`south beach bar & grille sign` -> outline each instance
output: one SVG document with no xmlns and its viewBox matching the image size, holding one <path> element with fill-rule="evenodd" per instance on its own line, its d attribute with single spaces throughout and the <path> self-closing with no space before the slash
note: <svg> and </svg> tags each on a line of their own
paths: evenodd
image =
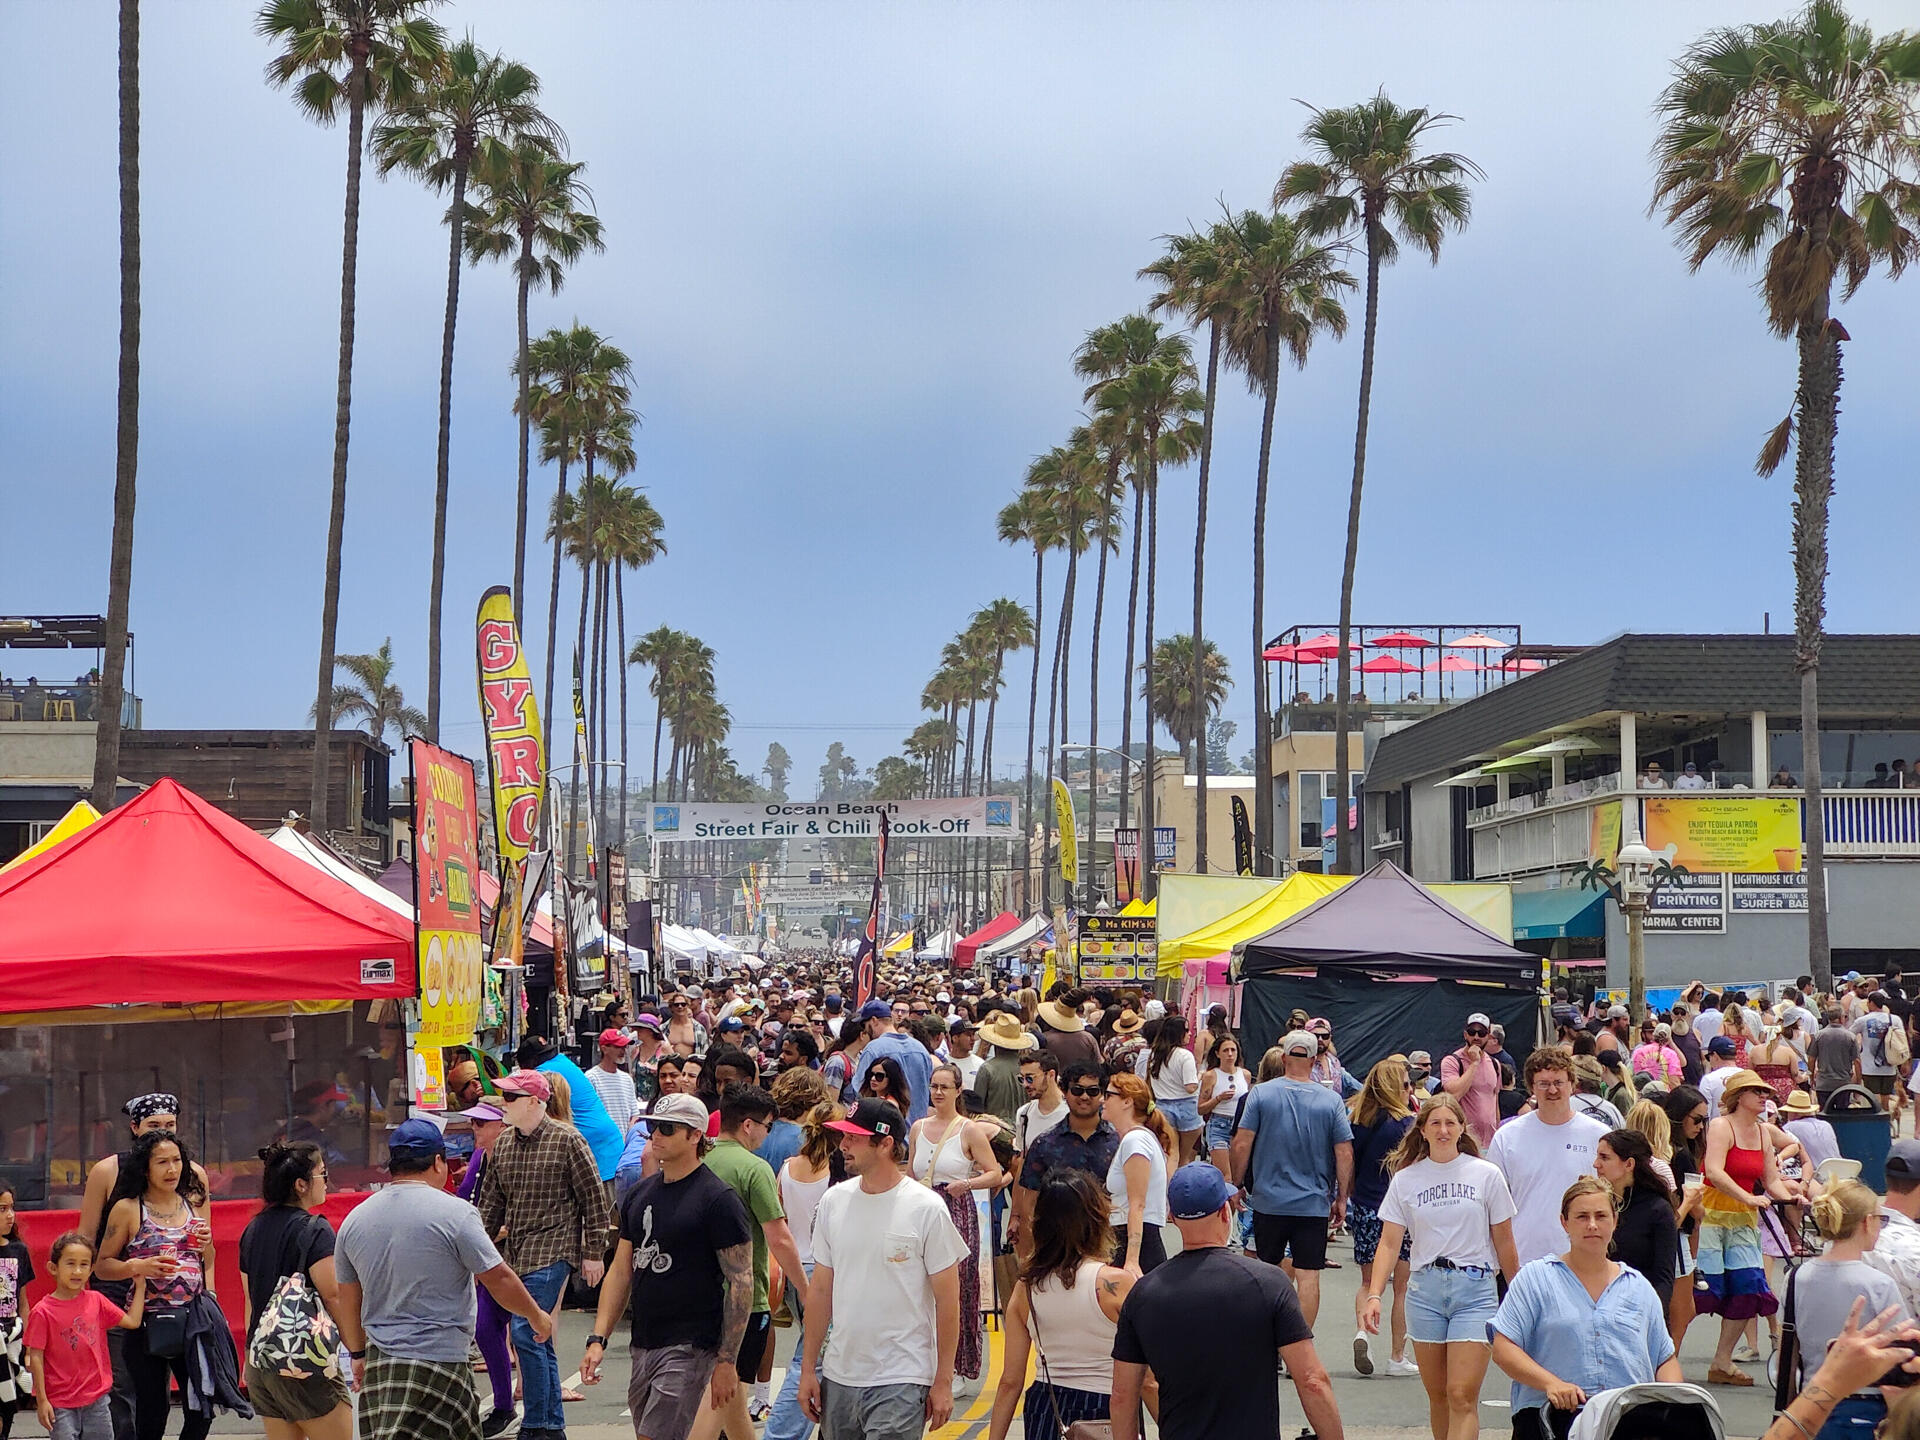
<svg viewBox="0 0 1920 1440">
<path fill-rule="evenodd" d="M 648 813 L 649 835 L 659 843 L 725 840 L 779 840 L 810 837 L 841 838 L 878 838 L 880 813 L 886 813 L 892 839 L 936 840 L 943 839 L 1017 839 L 1016 804 L 1013 798 L 976 797 L 947 800 L 772 802 L 752 804 L 652 804 Z"/>
</svg>

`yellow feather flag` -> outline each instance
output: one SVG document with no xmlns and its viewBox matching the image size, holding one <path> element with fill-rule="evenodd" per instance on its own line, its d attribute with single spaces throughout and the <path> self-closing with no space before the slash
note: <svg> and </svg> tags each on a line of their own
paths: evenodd
<svg viewBox="0 0 1920 1440">
<path fill-rule="evenodd" d="M 1065 782 L 1055 778 L 1053 785 L 1057 827 L 1059 832 L 1059 868 L 1062 879 L 1069 887 L 1078 883 L 1076 818 L 1073 798 Z"/>
</svg>

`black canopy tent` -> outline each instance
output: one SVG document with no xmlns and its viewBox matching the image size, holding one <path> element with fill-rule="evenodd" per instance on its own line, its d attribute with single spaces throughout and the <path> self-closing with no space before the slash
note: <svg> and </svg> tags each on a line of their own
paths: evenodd
<svg viewBox="0 0 1920 1440">
<path fill-rule="evenodd" d="M 1385 860 L 1359 878 L 1237 948 L 1242 992 L 1242 1030 L 1249 1055 L 1258 1055 L 1280 1038 L 1290 1011 L 1299 1008 L 1332 1021 L 1341 1060 L 1356 1074 L 1388 1055 L 1424 1048 L 1437 1056 L 1459 1045 L 1464 1017 L 1479 1011 L 1506 1029 L 1508 1050 L 1518 1058 L 1532 1048 L 1540 1010 L 1541 961 L 1472 921 Z"/>
</svg>

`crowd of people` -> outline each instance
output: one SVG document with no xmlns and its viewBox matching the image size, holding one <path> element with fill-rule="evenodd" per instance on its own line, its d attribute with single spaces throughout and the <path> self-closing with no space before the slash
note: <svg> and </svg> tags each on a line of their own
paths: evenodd
<svg viewBox="0 0 1920 1440">
<path fill-rule="evenodd" d="M 47 1254 L 54 1294 L 27 1306 L 36 1262 L 12 1233 L 11 1197 L 0 1192 L 0 1415 L 30 1400 L 60 1440 L 161 1440 L 179 1389 L 185 1440 L 201 1440 L 221 1408 L 258 1416 L 270 1439 L 440 1440 L 559 1439 L 569 1396 L 553 1330 L 569 1294 L 595 1318 L 576 1365 L 583 1387 L 603 1383 L 609 1342 L 626 1327 L 628 1410 L 644 1440 L 906 1439 L 943 1425 L 987 1375 L 986 1315 L 1000 1314 L 1006 1340 L 987 1435 L 1053 1440 L 1091 1425 L 1132 1440 L 1150 1413 L 1168 1440 L 1277 1435 L 1283 1376 L 1318 1440 L 1342 1440 L 1339 1406 L 1315 1337 L 1332 1240 L 1349 1239 L 1360 1273 L 1350 1365 L 1357 1376 L 1419 1376 L 1434 1440 L 1475 1440 L 1488 1365 L 1505 1374 L 1521 1440 L 1563 1440 L 1580 1407 L 1603 1390 L 1681 1377 L 1679 1343 L 1698 1316 L 1716 1326 L 1707 1384 L 1750 1387 L 1764 1349 L 1785 1369 L 1782 1440 L 1920 1440 L 1920 1403 L 1893 1408 L 1874 1383 L 1920 1334 L 1920 1139 L 1892 1142 L 1883 1201 L 1849 1175 L 1823 1106 L 1844 1085 L 1901 1120 L 1914 1016 L 1898 974 L 1751 996 L 1693 986 L 1658 1014 L 1554 996 L 1555 1040 L 1515 1056 L 1486 1014 L 1469 1014 L 1446 1054 L 1409 1051 L 1350 1072 L 1330 1023 L 1300 1011 L 1252 1068 L 1222 1008 L 1191 1018 L 1134 988 L 1028 988 L 943 973 L 889 974 L 856 1006 L 830 959 L 797 957 L 781 968 L 607 1001 L 581 1028 L 584 1054 L 533 1036 L 506 1063 L 473 1049 L 448 1054 L 452 1112 L 408 1119 L 388 1137 L 389 1184 L 330 1224 L 325 1149 L 292 1137 L 261 1151 L 262 1209 L 239 1240 L 246 1341 L 236 1351 L 212 1293 L 215 1255 L 205 1176 L 187 1149 L 174 1095 L 129 1100 L 129 1147 L 92 1167 L 78 1226 Z M 795 1354 L 775 1388 L 772 1334 L 792 1326 Z"/>
</svg>

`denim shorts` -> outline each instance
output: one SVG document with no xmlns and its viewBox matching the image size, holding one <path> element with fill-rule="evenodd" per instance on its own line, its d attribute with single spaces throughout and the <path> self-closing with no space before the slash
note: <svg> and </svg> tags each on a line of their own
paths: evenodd
<svg viewBox="0 0 1920 1440">
<path fill-rule="evenodd" d="M 1208 1151 L 1230 1148 L 1235 1128 L 1233 1114 L 1223 1106 L 1206 1119 L 1206 1142 Z"/>
<path fill-rule="evenodd" d="M 1408 1335 L 1416 1342 L 1430 1344 L 1464 1342 L 1489 1343 L 1488 1327 L 1498 1308 L 1495 1271 L 1448 1270 L 1429 1265 L 1413 1272 L 1406 1303 Z"/>
<path fill-rule="evenodd" d="M 1201 1129 L 1202 1123 L 1199 1115 L 1197 1099 L 1191 1095 L 1177 1099 L 1165 1100 L 1156 1099 L 1155 1104 L 1178 1133 L 1191 1133 Z"/>
</svg>

